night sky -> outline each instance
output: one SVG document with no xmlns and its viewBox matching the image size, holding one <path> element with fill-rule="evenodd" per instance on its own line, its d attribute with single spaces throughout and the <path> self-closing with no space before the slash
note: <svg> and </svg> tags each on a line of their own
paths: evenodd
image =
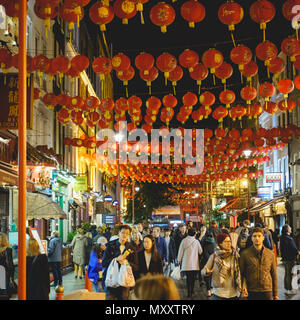
<svg viewBox="0 0 300 320">
<path fill-rule="evenodd" d="M 139 76 L 139 71 L 134 65 L 134 59 L 140 52 L 144 51 L 153 55 L 155 59 L 162 53 L 167 52 L 174 55 L 178 61 L 179 54 L 188 48 L 196 51 L 201 59 L 202 54 L 209 48 L 215 48 L 223 53 L 224 61 L 233 65 L 233 75 L 227 81 L 227 88 L 233 90 L 236 95 L 236 103 L 245 103 L 240 97 L 239 93 L 242 87 L 246 85 L 246 79 L 241 83 L 240 73 L 237 66 L 230 59 L 230 52 L 233 46 L 228 26 L 221 23 L 218 18 L 218 9 L 225 0 L 205 0 L 199 1 L 206 7 L 206 15 L 203 21 L 196 24 L 194 29 L 190 28 L 187 21 L 183 19 L 180 13 L 180 8 L 184 1 L 165 1 L 173 6 L 176 12 L 175 21 L 168 27 L 165 34 L 161 32 L 159 27 L 152 23 L 149 16 L 150 9 L 159 1 L 151 0 L 145 4 L 143 13 L 145 24 L 141 24 L 139 11 L 134 18 L 130 19 L 128 25 L 123 25 L 121 19 L 115 16 L 112 22 L 107 25 L 106 37 L 108 44 L 112 43 L 113 55 L 121 52 L 129 56 L 131 60 L 131 64 L 135 69 L 135 76 L 128 84 L 129 97 L 136 94 L 145 102 L 149 97 L 148 86 Z M 243 44 L 251 48 L 253 55 L 252 60 L 256 61 L 259 67 L 259 82 L 267 81 L 267 73 L 263 62 L 255 59 L 255 48 L 263 39 L 263 34 L 259 27 L 250 17 L 249 9 L 254 0 L 250 1 L 236 1 L 244 8 L 244 17 L 241 23 L 235 26 L 234 36 L 236 45 Z M 266 39 L 276 44 L 279 52 L 282 40 L 295 32 L 290 22 L 283 17 L 281 9 L 284 0 L 281 1 L 272 1 L 276 8 L 275 18 L 267 24 Z M 182 105 L 182 96 L 188 91 L 198 94 L 198 87 L 195 80 L 190 78 L 188 70 L 183 68 L 184 74 L 182 79 L 176 85 L 176 95 L 178 102 L 173 119 L 170 124 L 170 128 L 183 125 L 176 120 L 176 113 Z M 173 88 L 169 80 L 166 87 L 163 75 L 160 71 L 159 77 L 152 83 L 152 95 L 160 98 L 169 93 L 173 94 Z M 216 78 L 216 83 L 214 87 L 212 75 L 210 74 L 202 83 L 201 92 L 209 91 L 216 95 L 216 102 L 212 110 L 220 104 L 218 98 L 220 92 L 224 89 L 220 79 Z M 195 125 L 191 117 L 183 127 L 189 128 L 193 127 L 202 128 L 213 128 L 217 126 L 217 122 L 210 115 L 208 120 L 202 120 Z M 113 70 L 114 88 L 114 100 L 125 95 L 125 88 Z M 162 125 L 158 113 L 157 120 L 152 127 L 156 128 Z M 86 12 L 95 1 L 92 1 L 86 8 Z M 200 107 L 199 102 L 193 109 Z"/>
</svg>

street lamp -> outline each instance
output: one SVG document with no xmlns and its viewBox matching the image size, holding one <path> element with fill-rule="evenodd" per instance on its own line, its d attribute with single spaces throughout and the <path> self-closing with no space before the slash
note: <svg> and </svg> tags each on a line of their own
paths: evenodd
<svg viewBox="0 0 300 320">
<path fill-rule="evenodd" d="M 250 220 L 250 188 L 249 171 L 249 157 L 251 156 L 252 152 L 250 149 L 247 149 L 243 151 L 243 153 L 247 161 L 247 177 L 248 193 L 248 220 Z"/>
<path fill-rule="evenodd" d="M 118 133 L 119 134 L 115 134 L 114 138 L 117 143 L 117 198 L 118 202 L 117 207 L 117 224 L 119 224 L 121 223 L 121 219 L 120 202 L 121 185 L 120 180 L 120 172 L 119 153 L 119 145 L 121 141 L 122 141 L 124 137 L 122 134 Z"/>
</svg>

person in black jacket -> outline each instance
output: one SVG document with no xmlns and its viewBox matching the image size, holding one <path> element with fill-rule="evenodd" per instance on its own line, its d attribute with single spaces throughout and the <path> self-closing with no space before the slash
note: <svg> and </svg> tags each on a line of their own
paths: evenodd
<svg viewBox="0 0 300 320">
<path fill-rule="evenodd" d="M 161 257 L 157 249 L 156 248 L 156 243 L 155 238 L 151 235 L 147 235 L 146 237 L 145 235 L 143 242 L 144 248 L 137 253 L 135 259 L 136 257 L 136 265 L 134 271 L 134 275 L 136 279 L 138 279 L 144 275 L 149 274 L 147 273 L 156 274 L 163 274 L 163 265 Z"/>
<path fill-rule="evenodd" d="M 6 234 L 1 232 L 0 235 L 0 266 L 4 266 L 2 270 L 5 276 L 6 281 L 5 284 L 5 289 L 2 290 L 0 286 L 0 294 L 1 296 L 3 291 L 3 296 L 5 296 L 6 297 L 2 299 L 8 300 L 11 296 L 11 292 L 10 292 L 8 284 L 9 284 L 9 279 L 14 279 L 14 267 L 12 255 L 12 250 L 10 247 L 7 235 Z"/>
<path fill-rule="evenodd" d="M 215 252 L 216 246 L 217 246 L 213 236 L 213 233 L 208 231 L 204 237 L 202 239 L 200 243 L 203 250 L 203 252 L 200 259 L 200 268 L 199 277 L 201 280 L 201 271 L 206 264 L 210 256 L 211 255 Z M 204 281 L 207 289 L 207 293 L 209 297 L 212 295 L 212 275 L 208 275 L 210 276 L 204 276 Z"/>
<path fill-rule="evenodd" d="M 292 230 L 290 226 L 287 224 L 282 227 L 282 234 L 280 238 L 280 248 L 282 260 L 285 267 L 284 286 L 286 290 L 286 294 L 296 294 L 296 293 L 293 289 L 292 291 L 292 286 L 291 282 L 292 280 L 292 272 L 291 272 L 296 260 L 298 254 L 300 254 L 296 245 L 291 235 Z"/>
<path fill-rule="evenodd" d="M 179 228 L 175 230 L 174 235 L 174 239 L 176 251 L 176 255 L 177 257 L 178 253 L 181 241 L 186 237 L 187 237 L 187 229 L 186 225 L 182 224 L 181 224 L 177 227 Z"/>
<path fill-rule="evenodd" d="M 38 242 L 34 238 L 30 238 L 27 243 L 26 271 L 26 300 L 49 300 L 50 286 L 50 276 L 48 259 L 46 255 L 40 253 L 40 248 Z"/>
<path fill-rule="evenodd" d="M 106 276 L 109 265 L 114 258 L 116 259 L 119 265 L 124 264 L 127 260 L 133 269 L 135 271 L 135 251 L 132 245 L 128 242 L 131 232 L 130 226 L 126 225 L 121 225 L 120 230 L 118 235 L 118 239 L 108 242 L 105 250 L 103 256 L 102 263 L 102 267 L 105 268 L 103 273 L 102 284 L 104 289 L 107 293 L 107 300 L 128 300 L 129 296 L 129 288 L 124 287 L 120 286 L 115 288 L 110 287 L 106 288 L 105 283 Z"/>
<path fill-rule="evenodd" d="M 171 229 L 169 228 L 165 228 L 164 237 L 167 245 L 168 253 L 168 261 L 169 263 L 167 268 L 165 268 L 164 274 L 166 275 L 164 276 L 169 276 L 169 272 L 170 274 L 172 264 L 174 265 L 176 261 L 176 248 L 174 239 L 170 236 L 171 234 Z"/>
</svg>

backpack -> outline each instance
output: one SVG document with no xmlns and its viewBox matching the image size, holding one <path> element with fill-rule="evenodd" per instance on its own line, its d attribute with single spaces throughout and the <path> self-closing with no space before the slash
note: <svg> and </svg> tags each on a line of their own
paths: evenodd
<svg viewBox="0 0 300 320">
<path fill-rule="evenodd" d="M 245 249 L 246 247 L 247 241 L 250 233 L 249 232 L 248 227 L 247 229 L 246 227 L 242 229 L 238 239 L 238 247 L 241 249 Z"/>
</svg>

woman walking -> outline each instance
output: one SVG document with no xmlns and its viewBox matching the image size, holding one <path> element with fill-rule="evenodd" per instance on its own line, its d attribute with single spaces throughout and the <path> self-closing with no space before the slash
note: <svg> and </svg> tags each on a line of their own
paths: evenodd
<svg viewBox="0 0 300 320">
<path fill-rule="evenodd" d="M 207 276 L 212 275 L 213 292 L 213 296 L 214 300 L 237 300 L 241 292 L 241 275 L 239 265 L 239 256 L 236 250 L 232 246 L 230 237 L 228 234 L 220 233 L 216 238 L 218 246 L 215 253 L 210 256 L 208 261 L 202 270 L 202 275 Z"/>
<path fill-rule="evenodd" d="M 156 243 L 155 239 L 152 235 L 148 235 L 144 237 L 143 243 L 143 247 L 136 255 L 136 266 L 134 272 L 135 279 L 139 279 L 140 277 L 149 273 L 154 274 L 163 274 L 163 265 L 161 257 L 156 247 Z"/>
<path fill-rule="evenodd" d="M 83 266 L 85 263 L 85 252 L 87 245 L 88 247 L 88 242 L 83 229 L 79 228 L 77 233 L 73 239 L 71 243 L 71 245 L 73 250 L 73 254 L 74 272 L 76 280 L 78 276 L 78 274 L 80 279 L 82 279 L 83 271 Z"/>
<path fill-rule="evenodd" d="M 8 238 L 6 234 L 1 232 L 0 235 L 0 300 L 9 300 L 10 297 L 11 299 L 11 293 L 9 290 L 9 283 L 10 279 L 14 280 L 14 268 L 12 254 L 12 250 L 10 247 Z M 3 298 L 1 298 L 1 297 L 3 293 Z"/>
<path fill-rule="evenodd" d="M 184 271 L 186 275 L 187 289 L 187 294 L 188 298 L 192 299 L 195 281 L 199 272 L 200 268 L 199 263 L 199 257 L 202 253 L 202 248 L 200 242 L 195 238 L 196 232 L 194 228 L 189 228 L 187 237 L 183 239 L 179 246 L 178 257 L 177 259 L 179 264 L 181 264 L 181 271 Z"/>
<path fill-rule="evenodd" d="M 39 244 L 34 238 L 30 238 L 27 243 L 26 271 L 26 300 L 49 300 L 50 286 L 50 276 L 48 259 L 45 254 L 41 254 Z"/>
</svg>

